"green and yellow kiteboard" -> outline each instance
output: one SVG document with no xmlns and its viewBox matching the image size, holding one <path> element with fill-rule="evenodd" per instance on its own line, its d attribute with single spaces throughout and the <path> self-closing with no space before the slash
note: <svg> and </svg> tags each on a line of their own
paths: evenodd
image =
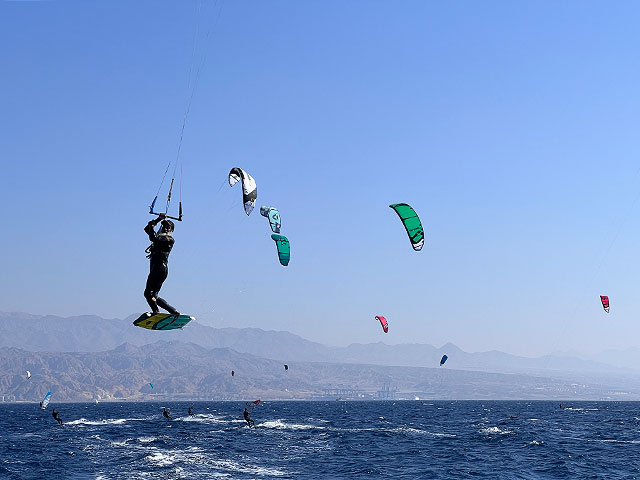
<svg viewBox="0 0 640 480">
<path fill-rule="evenodd" d="M 194 317 L 186 315 L 177 315 L 160 313 L 156 314 L 145 312 L 138 319 L 133 322 L 134 325 L 143 328 L 153 330 L 167 330 L 180 329 L 187 325 L 191 321 L 196 319 Z"/>
</svg>

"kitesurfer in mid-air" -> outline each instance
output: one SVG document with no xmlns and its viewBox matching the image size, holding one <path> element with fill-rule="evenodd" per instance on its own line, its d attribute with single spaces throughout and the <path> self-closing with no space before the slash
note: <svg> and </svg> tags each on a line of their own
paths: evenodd
<svg viewBox="0 0 640 480">
<path fill-rule="evenodd" d="M 254 426 L 254 420 L 251 419 L 250 416 L 249 412 L 246 407 L 245 407 L 243 415 L 245 420 L 250 428 Z"/>
<path fill-rule="evenodd" d="M 174 239 L 172 236 L 174 229 L 174 222 L 165 218 L 166 214 L 159 214 L 157 218 L 150 221 L 144 229 L 152 243 L 146 250 L 147 256 L 150 260 L 150 272 L 146 284 L 144 295 L 151 309 L 151 313 L 155 314 L 159 313 L 159 307 L 164 309 L 174 315 L 179 315 L 178 311 L 164 300 L 158 296 L 160 290 L 168 275 L 168 258 L 174 243 Z M 161 221 L 161 227 L 158 233 L 154 228 Z"/>
<path fill-rule="evenodd" d="M 169 420 L 172 420 L 172 418 L 169 411 L 166 407 L 163 407 L 163 416 Z"/>
<path fill-rule="evenodd" d="M 55 420 L 61 425 L 63 424 L 63 420 L 60 418 L 59 414 L 60 413 L 55 410 L 55 407 L 52 412 L 52 415 Z"/>
</svg>

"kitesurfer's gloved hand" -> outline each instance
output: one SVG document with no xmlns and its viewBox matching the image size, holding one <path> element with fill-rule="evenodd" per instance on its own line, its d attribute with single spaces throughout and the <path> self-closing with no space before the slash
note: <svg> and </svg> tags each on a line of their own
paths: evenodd
<svg viewBox="0 0 640 480">
<path fill-rule="evenodd" d="M 161 213 L 159 214 L 158 214 L 157 218 L 154 219 L 149 222 L 150 223 L 155 226 L 156 225 L 162 220 L 166 217 L 166 213 Z"/>
</svg>

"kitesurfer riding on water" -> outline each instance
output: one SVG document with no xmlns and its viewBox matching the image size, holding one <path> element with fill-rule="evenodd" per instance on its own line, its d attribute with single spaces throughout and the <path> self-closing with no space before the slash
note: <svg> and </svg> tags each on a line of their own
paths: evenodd
<svg viewBox="0 0 640 480">
<path fill-rule="evenodd" d="M 163 409 L 163 416 L 169 420 L 172 420 L 172 418 L 169 411 L 165 406 Z"/>
<path fill-rule="evenodd" d="M 159 307 L 167 310 L 170 314 L 179 315 L 178 311 L 157 295 L 168 275 L 168 258 L 174 243 L 174 239 L 172 236 L 174 229 L 174 222 L 165 218 L 166 214 L 159 214 L 157 218 L 150 221 L 144 229 L 152 243 L 146 250 L 147 256 L 150 260 L 150 271 L 145 288 L 144 295 L 151 309 L 152 314 L 159 314 Z M 154 231 L 154 227 L 160 222 L 162 222 L 159 232 Z"/>
<path fill-rule="evenodd" d="M 254 426 L 254 421 L 250 418 L 249 413 L 249 412 L 246 407 L 245 407 L 243 415 L 245 420 L 250 428 L 253 426 Z"/>
<path fill-rule="evenodd" d="M 52 414 L 53 418 L 61 425 L 63 424 L 63 420 L 59 417 L 59 412 L 58 412 L 54 409 L 53 408 Z"/>
</svg>

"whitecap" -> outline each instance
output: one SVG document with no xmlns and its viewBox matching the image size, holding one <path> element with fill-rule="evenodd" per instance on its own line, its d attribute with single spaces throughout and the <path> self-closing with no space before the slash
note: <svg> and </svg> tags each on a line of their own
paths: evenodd
<svg viewBox="0 0 640 480">
<path fill-rule="evenodd" d="M 600 439 L 599 442 L 608 443 L 632 444 L 639 444 L 640 440 L 627 440 L 607 439 Z"/>
<path fill-rule="evenodd" d="M 128 442 L 132 439 L 127 439 L 123 441 L 114 441 L 110 442 L 110 446 L 117 447 L 126 447 L 128 446 Z"/>
<path fill-rule="evenodd" d="M 212 423 L 227 423 L 234 420 L 229 420 L 224 418 L 225 417 L 218 416 L 211 414 L 195 414 L 197 415 L 176 418 L 175 420 L 187 422 Z M 236 421 L 242 422 L 245 420 L 235 420 Z"/>
<path fill-rule="evenodd" d="M 252 474 L 260 476 L 283 476 L 288 474 L 280 470 L 253 465 L 246 465 L 226 460 L 215 460 L 207 463 L 213 466 L 237 472 Z"/>
<path fill-rule="evenodd" d="M 496 426 L 492 426 L 494 427 L 489 427 L 483 428 L 479 430 L 479 433 L 490 434 L 490 435 L 497 434 L 503 435 L 507 434 L 511 434 L 512 432 L 508 430 L 503 430 Z"/>
<path fill-rule="evenodd" d="M 299 430 L 316 429 L 324 429 L 327 427 L 318 426 L 307 424 L 288 424 L 280 419 L 276 419 L 278 420 L 268 421 L 255 425 L 262 428 L 285 429 Z"/>
<path fill-rule="evenodd" d="M 167 466 L 172 465 L 175 461 L 177 455 L 166 453 L 156 451 L 146 457 L 145 456 L 145 460 L 158 466 Z"/>
<path fill-rule="evenodd" d="M 143 443 L 148 443 L 153 442 L 157 440 L 157 437 L 153 436 L 149 437 L 138 437 L 137 440 L 138 442 Z"/>
<path fill-rule="evenodd" d="M 200 466 L 205 465 L 209 468 L 213 468 L 224 471 L 243 473 L 259 476 L 276 476 L 276 477 L 288 475 L 288 473 L 277 469 L 264 467 L 257 465 L 244 464 L 228 460 L 222 460 L 214 459 L 209 455 L 188 449 L 184 451 L 175 450 L 162 452 L 156 451 L 146 457 L 145 460 L 157 466 L 170 466 L 177 462 L 183 462 L 187 464 Z M 229 476 L 229 474 L 213 472 L 208 471 L 206 476 Z"/>
<path fill-rule="evenodd" d="M 411 427 L 406 427 L 399 427 L 392 429 L 384 430 L 390 432 L 397 433 L 401 433 L 418 434 L 431 436 L 435 437 L 452 438 L 456 438 L 456 434 L 436 433 Z"/>
<path fill-rule="evenodd" d="M 65 422 L 66 425 L 93 425 L 91 426 L 108 425 L 112 424 L 115 425 L 124 424 L 128 419 L 124 418 L 120 419 L 106 419 L 98 421 L 91 421 L 84 418 L 80 418 L 80 419 L 72 421 Z"/>
</svg>

